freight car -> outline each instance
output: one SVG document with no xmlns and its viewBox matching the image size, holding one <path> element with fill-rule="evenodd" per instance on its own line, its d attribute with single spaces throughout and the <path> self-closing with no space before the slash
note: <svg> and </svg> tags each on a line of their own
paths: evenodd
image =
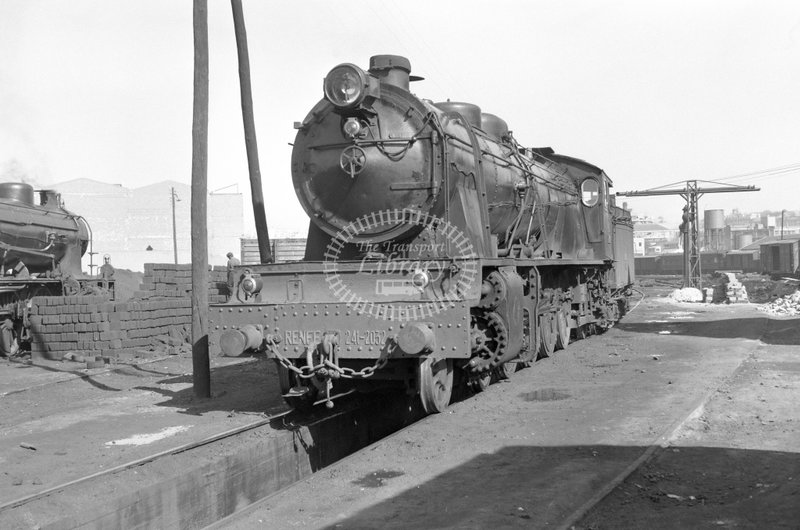
<svg viewBox="0 0 800 530">
<path fill-rule="evenodd" d="M 295 193 L 310 219 L 304 260 L 291 263 L 253 265 L 239 269 L 236 290 L 229 302 L 210 308 L 210 349 L 228 355 L 263 349 L 277 361 L 281 389 L 287 401 L 296 408 L 325 400 L 342 391 L 403 387 L 419 396 L 425 412 L 438 412 L 448 407 L 455 379 L 482 391 L 493 379 L 509 377 L 515 370 L 568 345 L 569 341 L 612 326 L 627 309 L 634 272 L 632 225 L 629 212 L 615 205 L 610 177 L 593 164 L 543 148 L 525 148 L 516 141 L 505 121 L 472 104 L 452 102 L 434 103 L 411 94 L 410 61 L 397 55 L 372 56 L 369 71 L 348 63 L 335 66 L 324 80 L 324 97 L 296 127 L 291 164 Z"/>
<path fill-rule="evenodd" d="M 27 304 L 31 297 L 43 295 L 57 296 L 98 290 L 97 280 L 82 277 L 81 259 L 91 241 L 89 224 L 82 217 L 70 212 L 64 208 L 59 194 L 51 189 L 38 191 L 39 200 L 37 205 L 33 186 L 26 183 L 8 182 L 0 184 L 0 308 L 0 319 L 11 319 L 24 340 L 24 321 Z"/>
</svg>

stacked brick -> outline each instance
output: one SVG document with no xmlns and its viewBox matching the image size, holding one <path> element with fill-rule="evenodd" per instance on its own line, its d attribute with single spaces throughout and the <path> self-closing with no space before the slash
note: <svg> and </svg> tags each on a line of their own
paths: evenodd
<svg viewBox="0 0 800 530">
<path fill-rule="evenodd" d="M 725 287 L 726 289 L 726 298 L 729 303 L 748 303 L 749 299 L 746 288 L 736 277 L 735 273 L 726 272 L 727 280 Z"/>
<path fill-rule="evenodd" d="M 71 358 L 75 354 L 87 359 L 139 356 L 148 351 L 158 351 L 166 353 L 179 353 L 188 347 L 191 324 L 191 264 L 145 264 L 145 272 L 142 284 L 132 300 L 125 302 L 114 302 L 103 296 L 54 296 L 33 298 L 29 314 L 32 357 L 56 360 Z M 227 298 L 227 272 L 225 267 L 215 267 L 209 270 L 209 303 L 224 302 Z"/>
<path fill-rule="evenodd" d="M 172 338 L 173 344 L 184 341 L 191 319 L 191 303 L 189 299 L 171 299 L 113 302 L 104 297 L 92 296 L 63 296 L 33 297 L 29 319 L 32 337 L 31 344 L 32 358 L 60 360 L 69 352 L 79 352 L 89 356 L 118 357 L 130 355 L 134 356 L 165 342 L 164 337 Z"/>
<path fill-rule="evenodd" d="M 192 290 L 192 264 L 145 264 L 144 277 L 139 290 L 134 293 L 135 298 L 144 298 L 163 297 L 170 298 L 188 298 Z M 225 267 L 215 266 L 217 267 L 209 267 L 209 303 L 217 303 L 227 301 L 227 272 Z"/>
<path fill-rule="evenodd" d="M 736 273 L 730 272 L 719 272 L 714 275 L 715 285 L 704 289 L 706 303 L 748 303 L 749 299 L 746 287 L 736 278 Z"/>
</svg>

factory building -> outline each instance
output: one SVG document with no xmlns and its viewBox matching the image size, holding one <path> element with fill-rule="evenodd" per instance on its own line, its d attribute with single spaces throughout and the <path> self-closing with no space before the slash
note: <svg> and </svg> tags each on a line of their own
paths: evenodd
<svg viewBox="0 0 800 530">
<path fill-rule="evenodd" d="M 175 195 L 174 224 L 178 263 L 191 263 L 191 234 L 190 221 L 191 189 L 189 185 L 173 181 L 165 181 L 138 188 L 131 188 L 83 178 L 59 183 L 49 186 L 60 193 L 67 209 L 84 217 L 92 228 L 92 246 L 83 259 L 83 271 L 96 273 L 107 253 L 115 267 L 139 271 L 144 271 L 144 263 L 175 263 L 175 248 L 173 242 L 173 189 Z M 238 251 L 243 230 L 243 201 L 241 193 L 215 193 L 207 196 L 209 265 L 224 265 L 227 261 L 226 252 Z"/>
</svg>

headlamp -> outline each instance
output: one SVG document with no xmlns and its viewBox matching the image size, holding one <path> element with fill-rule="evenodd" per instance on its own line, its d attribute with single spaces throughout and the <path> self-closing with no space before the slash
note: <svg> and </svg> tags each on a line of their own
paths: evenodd
<svg viewBox="0 0 800 530">
<path fill-rule="evenodd" d="M 429 274 L 427 271 L 420 269 L 416 269 L 412 275 L 411 282 L 414 287 L 420 290 L 424 290 L 425 287 L 430 283 L 431 279 Z"/>
<path fill-rule="evenodd" d="M 250 271 L 245 271 L 244 277 L 241 281 L 241 289 L 247 297 L 251 297 L 260 291 L 263 285 L 261 278 L 257 276 L 253 276 Z"/>
<path fill-rule="evenodd" d="M 350 116 L 345 122 L 343 126 L 343 131 L 345 135 L 352 139 L 357 137 L 361 134 L 362 128 L 360 121 L 356 118 Z"/>
<path fill-rule="evenodd" d="M 358 67 L 349 63 L 345 63 L 335 67 L 329 72 L 324 81 L 324 93 L 326 98 L 335 106 L 339 108 L 351 108 L 361 103 L 366 95 L 368 84 L 368 78 L 366 73 Z"/>
</svg>

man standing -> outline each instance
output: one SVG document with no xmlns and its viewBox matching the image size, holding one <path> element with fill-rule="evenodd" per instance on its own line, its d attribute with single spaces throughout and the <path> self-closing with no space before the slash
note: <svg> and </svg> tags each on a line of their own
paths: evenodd
<svg viewBox="0 0 800 530">
<path fill-rule="evenodd" d="M 13 323 L 8 317 L 0 326 L 0 357 L 5 357 L 10 358 L 16 355 L 19 349 L 19 347 L 14 328 Z"/>
<path fill-rule="evenodd" d="M 228 259 L 227 266 L 227 283 L 229 300 L 233 295 L 236 282 L 234 268 L 240 265 L 240 261 L 236 258 L 232 252 L 228 252 L 227 255 Z"/>
<path fill-rule="evenodd" d="M 109 288 L 110 281 L 113 277 L 115 273 L 115 268 L 110 263 L 110 255 L 106 254 L 104 257 L 104 264 L 100 268 L 100 275 L 102 279 L 102 283 L 104 290 Z"/>
</svg>

